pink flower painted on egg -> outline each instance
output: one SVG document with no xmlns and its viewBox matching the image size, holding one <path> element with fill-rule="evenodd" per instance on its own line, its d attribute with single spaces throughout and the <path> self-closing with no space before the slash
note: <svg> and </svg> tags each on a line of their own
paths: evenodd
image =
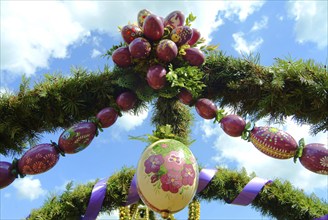
<svg viewBox="0 0 328 220">
<path fill-rule="evenodd" d="M 184 164 L 183 169 L 181 172 L 182 178 L 182 184 L 184 185 L 188 185 L 192 186 L 194 182 L 195 176 L 195 172 L 193 166 L 190 164 Z"/>
<path fill-rule="evenodd" d="M 175 151 L 171 151 L 166 157 L 165 155 L 164 161 L 165 167 L 169 170 L 174 170 L 178 171 L 182 169 L 182 165 L 184 164 L 184 159 L 180 152 Z"/>
<path fill-rule="evenodd" d="M 156 173 L 160 170 L 160 166 L 164 163 L 164 159 L 163 159 L 162 155 L 151 155 L 144 163 L 145 167 L 146 167 L 145 171 L 147 174 L 152 173 L 150 172 Z"/>
<path fill-rule="evenodd" d="M 161 179 L 162 186 L 161 186 L 164 191 L 169 191 L 172 193 L 178 193 L 179 190 L 182 186 L 182 177 L 180 172 L 175 170 L 169 170 L 167 173 L 167 174 L 161 176 L 160 181 Z"/>
</svg>

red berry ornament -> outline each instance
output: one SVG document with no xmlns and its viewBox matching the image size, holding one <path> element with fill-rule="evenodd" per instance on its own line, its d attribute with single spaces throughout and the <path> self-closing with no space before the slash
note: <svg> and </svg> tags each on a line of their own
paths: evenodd
<svg viewBox="0 0 328 220">
<path fill-rule="evenodd" d="M 198 99 L 195 105 L 196 110 L 199 115 L 205 119 L 212 119 L 216 117 L 217 113 L 217 108 L 215 104 L 210 100 L 205 98 Z"/>
<path fill-rule="evenodd" d="M 122 111 L 127 111 L 133 108 L 134 107 L 137 100 L 137 98 L 135 94 L 131 92 L 128 91 L 128 92 L 121 93 L 116 99 L 116 103 Z"/>
<path fill-rule="evenodd" d="M 221 126 L 221 127 L 225 133 L 233 137 L 237 137 L 241 136 L 243 131 L 244 131 L 246 124 L 245 120 L 239 116 L 237 115 L 227 115 L 220 120 Z"/>
</svg>

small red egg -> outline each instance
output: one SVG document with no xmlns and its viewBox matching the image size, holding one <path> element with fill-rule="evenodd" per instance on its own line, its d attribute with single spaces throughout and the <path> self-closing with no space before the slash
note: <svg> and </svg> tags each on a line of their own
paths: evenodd
<svg viewBox="0 0 328 220">
<path fill-rule="evenodd" d="M 233 137 L 237 137 L 241 136 L 243 131 L 244 131 L 246 124 L 245 120 L 239 116 L 237 115 L 227 115 L 220 120 L 221 126 L 221 127 L 225 133 Z"/>
<path fill-rule="evenodd" d="M 183 88 L 182 88 L 178 95 L 179 100 L 184 104 L 187 105 L 191 104 L 191 103 L 193 99 L 192 95 L 187 89 Z"/>
<path fill-rule="evenodd" d="M 116 98 L 116 102 L 119 107 L 122 111 L 127 111 L 133 108 L 134 108 L 135 104 L 136 104 L 137 98 L 135 94 L 131 92 L 127 91 L 122 93 Z"/>
<path fill-rule="evenodd" d="M 160 65 L 154 65 L 149 68 L 147 74 L 147 78 L 146 78 L 149 85 L 151 87 L 154 89 L 160 89 L 164 87 L 166 83 L 166 71 L 164 67 Z"/>
<path fill-rule="evenodd" d="M 205 98 L 200 98 L 202 99 L 198 99 L 195 105 L 196 110 L 199 115 L 205 119 L 212 119 L 216 117 L 217 113 L 217 108 L 215 104 L 210 100 Z"/>
<path fill-rule="evenodd" d="M 8 162 L 0 161 L 0 189 L 2 189 L 9 185 L 15 180 L 15 176 L 11 173 L 12 169 L 12 164 Z"/>
<path fill-rule="evenodd" d="M 150 44 L 145 38 L 139 37 L 132 41 L 129 46 L 129 50 L 132 57 L 137 58 L 147 58 L 149 55 L 151 50 L 151 46 Z"/>
<path fill-rule="evenodd" d="M 173 31 L 171 33 L 171 40 L 177 44 L 177 46 L 178 46 L 182 45 L 186 43 L 191 39 L 192 35 L 192 29 L 190 27 L 186 26 L 180 26 L 173 29 Z"/>
<path fill-rule="evenodd" d="M 121 34 L 124 40 L 127 44 L 129 44 L 135 39 L 142 36 L 142 31 L 138 26 L 134 25 L 127 25 L 123 27 L 121 31 Z"/>
<path fill-rule="evenodd" d="M 205 61 L 205 56 L 201 50 L 197 48 L 189 48 L 185 49 L 185 51 L 186 54 L 182 57 L 192 66 L 201 66 Z"/>
<path fill-rule="evenodd" d="M 302 155 L 299 159 L 302 165 L 307 169 L 313 172 L 320 174 L 328 175 L 328 150 L 325 146 L 324 144 L 314 143 L 310 144 L 307 144 L 304 148 L 302 154 Z"/>
<path fill-rule="evenodd" d="M 114 108 L 108 107 L 103 109 L 96 115 L 96 117 L 99 121 L 103 129 L 109 127 L 115 123 L 118 117 L 118 113 L 117 112 Z"/>
<path fill-rule="evenodd" d="M 195 44 L 200 38 L 201 34 L 200 33 L 197 29 L 193 28 L 192 29 L 192 34 L 191 38 L 188 42 L 189 45 L 191 46 Z"/>
<path fill-rule="evenodd" d="M 59 154 L 56 148 L 51 144 L 40 144 L 28 150 L 18 162 L 18 168 L 20 173 L 22 174 L 26 174 L 33 175 L 42 173 L 47 171 L 53 167 L 55 166 L 59 159 Z"/>
<path fill-rule="evenodd" d="M 170 27 L 174 28 L 185 25 L 184 24 L 185 18 L 184 14 L 180 11 L 174 11 L 165 17 L 164 22 L 164 26 L 172 26 Z"/>
<path fill-rule="evenodd" d="M 178 53 L 178 49 L 176 45 L 173 41 L 166 39 L 160 41 L 156 49 L 156 54 L 159 60 L 160 60 L 164 62 L 168 62 L 172 61 L 176 57 Z"/>
<path fill-rule="evenodd" d="M 131 65 L 132 63 L 131 55 L 128 47 L 122 47 L 115 50 L 112 55 L 112 59 L 115 64 L 120 67 L 127 67 Z"/>
<path fill-rule="evenodd" d="M 286 159 L 291 158 L 294 156 L 297 149 L 297 143 L 292 136 L 285 132 L 273 127 L 263 126 L 265 127 L 254 127 L 250 133 L 250 140 L 253 145 L 259 150 L 263 153 L 271 157 L 279 159 Z"/>
<path fill-rule="evenodd" d="M 90 144 L 96 134 L 97 128 L 95 124 L 91 122 L 81 122 L 74 125 L 68 129 L 66 130 L 60 135 L 58 143 L 59 146 L 62 151 L 69 154 L 73 154 L 83 150 L 84 149 Z"/>
<path fill-rule="evenodd" d="M 148 15 L 144 21 L 143 28 L 144 36 L 148 39 L 152 41 L 156 41 L 161 39 L 164 33 L 164 25 L 161 18 L 160 17 L 153 14 L 149 15 Z"/>
</svg>

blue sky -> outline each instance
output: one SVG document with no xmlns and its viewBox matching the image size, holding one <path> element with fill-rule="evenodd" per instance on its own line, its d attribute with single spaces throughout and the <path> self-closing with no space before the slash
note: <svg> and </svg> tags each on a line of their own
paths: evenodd
<svg viewBox="0 0 328 220">
<path fill-rule="evenodd" d="M 173 10 L 181 10 L 186 16 L 191 12 L 198 17 L 193 24 L 211 44 L 220 44 L 218 48 L 235 57 L 250 53 L 260 53 L 262 65 L 271 65 L 275 57 L 284 58 L 290 56 L 297 59 L 312 59 L 324 64 L 328 63 L 327 44 L 327 19 L 327 1 L 232 1 L 180 1 L 96 1 L 92 2 L 56 1 L 36 2 L 1 1 L 1 57 L 0 92 L 16 92 L 23 74 L 31 77 L 32 84 L 42 79 L 43 73 L 57 73 L 68 74 L 72 66 L 84 67 L 90 70 L 102 69 L 105 64 L 112 65 L 112 62 L 100 57 L 108 48 L 122 40 L 117 28 L 131 22 L 135 22 L 139 10 L 146 8 L 156 14 L 164 17 Z M 84 183 L 94 179 L 107 177 L 125 166 L 136 166 L 139 156 L 146 145 L 141 142 L 128 140 L 128 135 L 141 135 L 149 133 L 153 130 L 150 123 L 151 105 L 149 110 L 135 116 L 126 114 L 113 125 L 95 138 L 89 147 L 80 153 L 62 157 L 54 168 L 45 173 L 16 180 L 13 184 L 0 191 L 0 219 L 20 219 L 26 217 L 31 209 L 40 207 L 49 194 L 61 192 L 67 182 Z M 311 173 L 298 163 L 294 164 L 292 160 L 276 160 L 262 154 L 250 144 L 238 138 L 226 136 L 219 127 L 210 121 L 205 121 L 195 114 L 195 122 L 192 128 L 192 136 L 196 141 L 191 148 L 199 163 L 209 168 L 217 165 L 237 169 L 243 167 L 263 178 L 279 178 L 291 181 L 293 185 L 303 189 L 309 194 L 313 192 L 321 198 L 328 199 L 326 188 L 328 180 L 326 176 Z M 267 219 L 251 208 L 229 205 L 220 202 L 202 203 L 200 219 Z M 315 136 L 309 136 L 309 125 L 298 126 L 288 119 L 286 124 L 279 126 L 298 140 L 304 136 L 306 143 L 327 143 L 327 133 L 320 133 Z M 51 140 L 57 141 L 63 129 L 54 134 L 44 134 L 39 143 L 47 143 Z M 176 215 L 177 219 L 187 219 L 186 210 Z M 99 219 L 115 219 L 116 211 L 111 216 L 103 215 Z M 11 162 L 13 158 L 0 155 L 0 160 Z M 266 121 L 259 121 L 257 125 L 265 125 Z"/>
</svg>

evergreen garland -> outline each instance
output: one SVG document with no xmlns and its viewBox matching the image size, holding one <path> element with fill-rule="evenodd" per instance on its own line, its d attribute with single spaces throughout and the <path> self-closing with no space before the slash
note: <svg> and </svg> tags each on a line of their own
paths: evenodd
<svg viewBox="0 0 328 220">
<path fill-rule="evenodd" d="M 288 181 L 282 182 L 279 180 L 274 180 L 271 184 L 265 187 L 252 203 L 252 207 L 261 211 L 262 215 L 273 217 L 280 219 L 301 220 L 318 218 L 328 213 L 328 204 L 322 201 L 314 195 L 307 196 L 300 190 L 294 188 Z M 91 182 L 85 185 L 77 185 L 73 190 L 71 183 L 62 195 L 54 195 L 50 196 L 41 208 L 32 211 L 29 219 L 43 219 L 52 220 L 62 219 L 75 220 L 80 219 L 80 216 L 84 215 L 91 193 L 93 186 L 96 182 Z M 243 188 L 254 175 L 248 176 L 245 170 L 238 171 L 232 171 L 224 168 L 220 168 L 215 176 L 207 187 L 200 193 L 196 195 L 196 199 L 209 201 L 218 200 L 222 202 L 231 201 L 240 193 Z M 110 177 L 107 183 L 107 193 L 101 211 L 109 213 L 121 207 L 126 201 L 131 181 L 134 174 L 135 170 L 131 168 L 123 168 L 122 170 Z M 139 201 L 140 205 L 143 202 Z"/>
<path fill-rule="evenodd" d="M 115 68 L 111 70 L 106 66 L 102 72 L 88 72 L 83 69 L 72 69 L 72 77 L 65 77 L 58 75 L 46 75 L 44 81 L 36 84 L 31 90 L 27 79 L 23 80 L 19 91 L 16 95 L 4 94 L 0 97 L 0 153 L 4 155 L 12 154 L 21 154 L 28 143 L 32 144 L 42 132 L 52 132 L 70 126 L 74 123 L 92 117 L 103 108 L 109 106 L 116 107 L 115 99 L 121 92 L 132 89 L 136 92 L 139 100 L 134 110 L 136 112 L 145 107 L 147 103 L 157 97 L 162 97 L 175 99 L 178 89 L 174 88 L 165 88 L 156 92 L 150 89 L 143 77 L 133 72 L 131 68 Z M 206 62 L 201 69 L 205 74 L 203 80 L 206 87 L 201 96 L 215 100 L 221 107 L 226 106 L 233 107 L 236 112 L 244 117 L 247 113 L 256 120 L 269 115 L 274 120 L 282 120 L 288 116 L 292 116 L 298 123 L 307 123 L 311 125 L 313 133 L 328 130 L 328 80 L 326 67 L 311 60 L 306 61 L 300 60 L 294 61 L 290 59 L 276 59 L 276 63 L 269 67 L 260 66 L 256 58 L 235 58 L 228 56 L 221 52 L 212 52 L 206 57 Z"/>
</svg>

